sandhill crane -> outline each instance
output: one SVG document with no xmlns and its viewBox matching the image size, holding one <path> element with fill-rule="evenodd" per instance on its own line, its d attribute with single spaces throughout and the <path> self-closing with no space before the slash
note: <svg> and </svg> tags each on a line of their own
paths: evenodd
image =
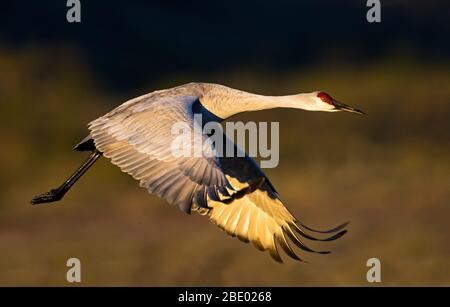
<svg viewBox="0 0 450 307">
<path fill-rule="evenodd" d="M 324 92 L 314 92 L 283 96 L 264 96 L 241 91 L 217 84 L 203 83 L 190 83 L 168 89 L 156 91 L 127 101 L 113 110 L 88 124 L 90 132 L 88 136 L 73 148 L 78 151 L 91 151 L 90 155 L 80 168 L 59 187 L 32 199 L 33 204 L 47 203 L 60 200 L 71 187 L 95 162 L 102 155 L 109 158 L 111 162 L 140 182 L 140 186 L 177 206 L 186 213 L 196 212 L 208 216 L 212 222 L 232 236 L 237 236 L 241 241 L 253 243 L 259 250 L 268 251 L 275 260 L 283 262 L 277 249 L 279 245 L 291 258 L 302 261 L 289 244 L 288 239 L 305 251 L 325 254 L 328 251 L 315 251 L 306 246 L 299 237 L 299 235 L 310 240 L 327 241 L 335 240 L 345 234 L 346 223 L 332 229 L 324 231 L 316 230 L 306 226 L 292 215 L 281 201 L 275 188 L 254 160 L 247 155 L 243 157 L 172 157 L 169 146 L 173 138 L 170 129 L 173 123 L 181 121 L 195 126 L 194 114 L 201 114 L 206 122 L 214 121 L 219 122 L 241 112 L 253 111 L 274 108 L 291 108 L 324 112 L 347 111 L 363 115 L 363 112 L 339 102 Z M 307 232 L 312 232 L 332 235 L 326 238 L 317 238 Z"/>
</svg>

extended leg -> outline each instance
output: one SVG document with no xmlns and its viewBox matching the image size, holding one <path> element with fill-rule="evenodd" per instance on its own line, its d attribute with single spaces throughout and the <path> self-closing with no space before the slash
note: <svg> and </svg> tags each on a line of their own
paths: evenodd
<svg viewBox="0 0 450 307">
<path fill-rule="evenodd" d="M 31 201 L 32 204 L 36 204 L 47 203 L 57 201 L 63 198 L 66 193 L 81 176 L 91 167 L 102 154 L 99 150 L 94 150 L 90 155 L 86 161 L 72 174 L 60 187 L 53 189 L 48 192 L 35 197 Z"/>
</svg>

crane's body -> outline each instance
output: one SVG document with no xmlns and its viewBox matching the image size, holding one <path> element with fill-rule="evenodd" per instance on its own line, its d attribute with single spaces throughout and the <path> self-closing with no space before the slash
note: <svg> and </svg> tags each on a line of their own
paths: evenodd
<svg viewBox="0 0 450 307">
<path fill-rule="evenodd" d="M 314 252 L 301 241 L 299 235 L 311 240 L 327 241 L 336 239 L 345 234 L 345 224 L 327 231 L 317 231 L 306 226 L 296 219 L 282 203 L 274 187 L 255 161 L 247 155 L 243 157 L 215 156 L 213 146 L 202 148 L 208 152 L 200 156 L 174 156 L 171 152 L 171 146 L 174 136 L 171 131 L 171 126 L 178 122 L 184 122 L 192 127 L 213 121 L 219 122 L 241 112 L 254 111 L 282 107 L 331 112 L 342 110 L 361 114 L 362 112 L 338 102 L 323 92 L 316 92 L 284 96 L 265 96 L 253 94 L 216 84 L 202 83 L 191 83 L 165 90 L 156 91 L 127 101 L 110 112 L 89 123 L 90 134 L 74 148 L 80 151 L 91 151 L 89 158 L 65 183 L 58 188 L 34 198 L 31 203 L 38 204 L 60 200 L 72 186 L 101 155 L 112 160 L 111 162 L 140 182 L 140 186 L 161 197 L 171 204 L 177 205 L 183 212 L 189 213 L 193 211 L 203 215 L 208 215 L 212 222 L 231 235 L 245 242 L 252 242 L 259 250 L 268 250 L 275 260 L 282 261 L 277 248 L 277 244 L 292 258 L 300 260 L 290 245 L 288 239 L 304 250 Z M 329 238 L 319 239 L 307 233 L 307 231 L 332 234 Z M 204 122 L 197 124 L 194 120 L 194 114 L 201 114 Z M 234 150 L 239 150 L 236 145 L 228 140 L 228 146 L 235 146 Z M 207 139 L 208 135 L 199 135 L 202 139 Z"/>
</svg>

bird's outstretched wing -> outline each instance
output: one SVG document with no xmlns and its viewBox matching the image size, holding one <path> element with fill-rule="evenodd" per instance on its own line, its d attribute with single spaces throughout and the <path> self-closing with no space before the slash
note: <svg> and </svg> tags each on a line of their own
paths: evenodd
<svg viewBox="0 0 450 307">
<path fill-rule="evenodd" d="M 202 125 L 194 121 L 192 106 L 199 97 L 176 88 L 171 90 L 155 92 L 129 101 L 89 124 L 90 135 L 94 141 L 96 148 L 101 152 L 123 171 L 131 175 L 140 182 L 140 186 L 176 205 L 182 210 L 189 213 L 193 202 L 200 207 L 206 207 L 208 194 L 210 199 L 217 199 L 218 190 L 228 195 L 232 188 L 221 170 L 218 159 L 214 156 L 213 147 L 208 142 L 204 142 L 207 136 L 201 134 L 202 129 L 194 129 L 195 125 Z M 196 137 L 202 141 L 203 150 L 200 156 L 190 155 L 184 156 L 174 155 L 172 143 L 178 135 L 172 133 L 172 128 L 175 123 L 187 124 L 193 134 L 197 133 Z M 198 144 L 191 143 L 193 151 Z M 195 137 L 193 136 L 188 140 L 194 142 Z"/>
<path fill-rule="evenodd" d="M 289 240 L 303 250 L 314 252 L 303 243 L 299 236 L 307 239 L 326 241 L 337 239 L 345 233 L 345 224 L 323 233 L 333 233 L 331 237 L 323 239 L 316 238 L 308 234 L 306 230 L 320 232 L 307 227 L 294 218 L 280 200 L 273 186 L 251 157 L 215 157 L 213 145 L 205 141 L 207 137 L 201 133 L 202 129 L 194 129 L 196 123 L 193 116 L 193 105 L 200 100 L 198 95 L 183 91 L 182 87 L 152 93 L 129 101 L 89 124 L 90 134 L 97 149 L 101 152 L 123 171 L 140 181 L 140 185 L 149 191 L 165 199 L 170 203 L 178 205 L 183 211 L 190 213 L 191 208 L 201 214 L 208 214 L 212 222 L 232 236 L 236 236 L 244 242 L 252 242 L 259 250 L 268 250 L 275 260 L 281 261 L 277 244 L 292 258 L 300 260 L 289 243 Z M 187 123 L 194 133 L 200 131 L 201 144 L 207 144 L 202 149 L 202 156 L 173 156 L 172 143 L 174 139 L 171 128 L 176 123 Z M 229 141 L 224 143 L 233 146 L 238 147 Z"/>
<path fill-rule="evenodd" d="M 209 209 L 198 208 L 194 207 L 194 210 L 201 214 L 208 215 L 211 221 L 231 236 L 237 237 L 244 242 L 252 242 L 255 247 L 263 251 L 268 250 L 271 256 L 277 261 L 282 262 L 278 248 L 279 246 L 292 258 L 302 261 L 297 255 L 289 242 L 293 242 L 296 246 L 305 251 L 325 254 L 329 251 L 315 251 L 304 244 L 303 239 L 318 241 L 329 241 L 337 239 L 346 233 L 345 227 L 347 223 L 330 230 L 320 231 L 310 228 L 296 219 L 283 204 L 273 186 L 253 159 L 247 156 L 240 158 L 221 158 L 222 168 L 232 186 L 238 190 L 242 190 L 258 181 L 257 185 L 242 197 L 235 198 L 228 202 L 226 197 L 222 197 L 226 202 L 210 200 L 208 202 Z M 310 235 L 307 231 L 325 234 L 331 234 L 331 236 L 321 239 Z M 259 177 L 264 180 L 255 180 Z"/>
</svg>

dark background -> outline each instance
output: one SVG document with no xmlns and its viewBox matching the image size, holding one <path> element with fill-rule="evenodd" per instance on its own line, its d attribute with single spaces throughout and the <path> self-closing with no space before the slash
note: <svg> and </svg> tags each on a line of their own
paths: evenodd
<svg viewBox="0 0 450 307">
<path fill-rule="evenodd" d="M 432 61 L 448 57 L 450 50 L 450 26 L 448 21 L 450 5 L 448 1 L 382 1 L 382 22 L 378 24 L 367 23 L 365 1 L 219 1 L 104 1 L 82 1 L 82 24 L 71 24 L 66 21 L 66 1 L 34 1 L 26 4 L 19 1 L 4 1 L 1 6 L 0 37 L 3 44 L 15 47 L 35 45 L 64 45 L 80 53 L 88 66 L 95 71 L 106 85 L 121 90 L 132 90 L 183 71 L 204 74 L 244 67 L 250 69 L 267 70 L 274 74 L 280 74 L 320 63 L 348 62 L 355 64 L 370 62 L 398 49 L 408 50 L 408 54 Z"/>
<path fill-rule="evenodd" d="M 81 24 L 66 22 L 66 1 L 3 1 L 0 5 L 0 135 L 2 142 L 0 158 L 0 285 L 67 285 L 65 261 L 73 256 L 81 259 L 83 285 L 218 285 L 236 286 L 366 285 L 366 260 L 375 256 L 381 260 L 383 285 L 450 285 L 449 247 L 450 151 L 450 6 L 448 1 L 382 1 L 382 23 L 371 24 L 366 21 L 366 1 L 121 1 L 93 1 L 81 0 Z M 282 265 L 275 263 L 268 255 L 225 235 L 204 217 L 186 215 L 138 187 L 138 183 L 102 158 L 60 203 L 36 207 L 29 205 L 30 198 L 60 183 L 81 163 L 85 156 L 69 149 L 87 134 L 86 124 L 126 100 L 154 90 L 173 86 L 191 81 L 215 82 L 253 92 L 272 95 L 325 90 L 340 100 L 365 111 L 367 115 L 313 113 L 289 110 L 273 110 L 240 115 L 235 120 L 280 121 L 280 166 L 266 170 L 288 208 L 308 225 L 326 228 L 347 220 L 351 221 L 348 235 L 334 243 L 310 244 L 319 249 L 331 249 L 334 253 L 327 256 L 302 254 L 311 264 L 305 265 L 288 260 Z"/>
</svg>

